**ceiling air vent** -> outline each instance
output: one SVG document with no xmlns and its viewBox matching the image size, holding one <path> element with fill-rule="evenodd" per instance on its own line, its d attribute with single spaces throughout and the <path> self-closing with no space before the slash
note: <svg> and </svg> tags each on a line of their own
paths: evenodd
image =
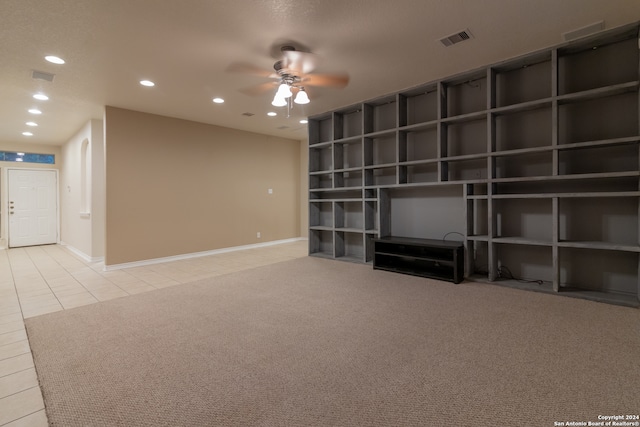
<svg viewBox="0 0 640 427">
<path fill-rule="evenodd" d="M 444 38 L 440 39 L 440 42 L 446 47 L 452 46 L 452 45 L 468 40 L 473 37 L 469 30 L 465 28 L 465 30 L 460 31 L 453 34 Z"/>
<path fill-rule="evenodd" d="M 254 113 L 246 112 L 242 113 L 243 117 L 244 116 L 250 117 L 255 115 Z"/>
<path fill-rule="evenodd" d="M 282 126 L 277 127 L 278 130 L 283 130 L 289 128 L 289 127 L 284 125 Z"/>
<path fill-rule="evenodd" d="M 32 78 L 35 79 L 40 80 L 44 80 L 50 82 L 54 81 L 53 80 L 55 75 L 50 73 L 34 70 L 33 70 L 32 74 Z"/>
</svg>

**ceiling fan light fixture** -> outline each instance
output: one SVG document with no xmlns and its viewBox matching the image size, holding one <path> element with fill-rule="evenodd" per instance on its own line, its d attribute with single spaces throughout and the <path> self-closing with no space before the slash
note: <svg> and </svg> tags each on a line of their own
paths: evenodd
<svg viewBox="0 0 640 427">
<path fill-rule="evenodd" d="M 280 95 L 281 94 L 277 93 L 274 98 L 272 102 L 272 105 L 276 107 L 282 107 L 287 105 L 287 101 L 285 97 Z"/>
<path fill-rule="evenodd" d="M 284 83 L 281 83 L 278 89 L 276 96 L 279 96 L 283 98 L 287 98 L 292 96 L 292 93 L 290 87 L 287 83 L 283 82 Z"/>
<path fill-rule="evenodd" d="M 294 100 L 295 104 L 307 104 L 311 101 L 310 100 L 306 92 L 303 87 L 301 87 L 298 92 Z"/>
</svg>

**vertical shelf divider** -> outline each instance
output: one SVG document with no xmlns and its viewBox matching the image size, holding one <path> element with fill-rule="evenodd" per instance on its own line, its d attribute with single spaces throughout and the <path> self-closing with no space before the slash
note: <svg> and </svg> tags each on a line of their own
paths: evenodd
<svg viewBox="0 0 640 427">
<path fill-rule="evenodd" d="M 553 197 L 552 200 L 552 271 L 552 286 L 554 292 L 559 292 L 560 284 L 560 267 L 559 248 L 558 244 L 559 240 L 559 197 Z"/>
<path fill-rule="evenodd" d="M 438 98 L 437 113 L 438 117 L 437 134 L 437 145 L 438 173 L 438 182 L 444 182 L 448 180 L 449 171 L 448 162 L 441 160 L 447 156 L 447 125 L 441 120 L 447 117 L 447 88 L 443 82 L 439 82 L 437 90 L 438 92 Z"/>
<path fill-rule="evenodd" d="M 396 175 L 396 184 L 407 184 L 407 167 L 398 163 L 406 161 L 406 134 L 398 130 L 401 127 L 406 126 L 407 120 L 407 97 L 398 92 L 395 99 L 396 109 L 396 115 L 395 119 L 396 127 L 396 135 L 395 139 L 396 143 L 395 151 Z M 402 139 L 404 136 L 404 142 Z"/>
<path fill-rule="evenodd" d="M 391 235 L 391 207 L 389 195 L 388 190 L 384 189 L 378 189 L 378 201 L 377 205 L 379 226 L 378 231 L 379 237 L 385 237 Z"/>
<path fill-rule="evenodd" d="M 639 302 L 640 300 L 640 255 L 638 255 L 638 270 L 637 295 Z M 637 99 L 638 107 L 638 135 L 640 135 L 640 89 L 638 89 Z M 640 198 L 638 198 L 638 242 L 640 246 Z M 638 81 L 640 81 L 640 53 L 638 56 Z M 638 146 L 638 161 L 640 166 L 640 143 Z M 640 51 L 640 31 L 638 34 L 638 47 Z M 640 192 L 640 176 L 638 182 L 638 189 Z"/>
<path fill-rule="evenodd" d="M 489 68 L 487 72 L 487 127 L 487 145 L 486 149 L 488 154 L 487 159 L 487 177 L 488 181 L 487 190 L 487 222 L 488 220 L 487 229 L 488 241 L 487 245 L 488 275 L 488 279 L 492 281 L 496 280 L 498 276 L 498 257 L 496 244 L 492 241 L 495 236 L 496 225 L 495 212 L 495 201 L 492 197 L 495 191 L 496 187 L 493 181 L 496 177 L 496 161 L 493 154 L 496 150 L 496 135 L 495 116 L 490 110 L 496 106 L 497 90 L 497 74 L 494 68 Z"/>
<path fill-rule="evenodd" d="M 551 54 L 551 86 L 552 108 L 551 143 L 553 148 L 552 155 L 552 175 L 557 177 L 560 173 L 559 162 L 559 157 L 560 153 L 558 149 L 559 141 L 559 108 L 557 99 L 559 91 L 559 70 L 558 49 L 552 49 Z M 552 283 L 553 291 L 559 292 L 560 288 L 561 276 L 559 238 L 560 229 L 559 224 L 560 219 L 559 204 L 559 199 L 555 196 L 552 200 Z"/>
<path fill-rule="evenodd" d="M 474 201 L 470 196 L 474 196 L 474 188 L 473 184 L 466 184 L 464 187 L 464 214 L 466 219 L 465 236 L 464 247 L 465 245 L 465 278 L 472 274 L 475 269 L 473 256 L 475 247 L 475 241 L 468 240 L 468 236 L 473 235 L 475 217 L 476 213 L 474 207 Z"/>
</svg>

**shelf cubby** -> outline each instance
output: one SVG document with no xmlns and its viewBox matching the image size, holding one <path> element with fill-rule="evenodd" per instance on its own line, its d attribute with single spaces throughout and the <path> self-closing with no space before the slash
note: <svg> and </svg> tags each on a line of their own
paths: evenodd
<svg viewBox="0 0 640 427">
<path fill-rule="evenodd" d="M 318 230 L 310 229 L 309 234 L 309 253 L 313 255 L 325 257 L 334 257 L 334 252 L 333 231 L 325 230 Z"/>
<path fill-rule="evenodd" d="M 590 147 L 572 150 L 565 150 L 559 151 L 558 162 L 558 170 L 561 175 L 598 173 L 604 174 L 609 173 L 632 171 L 639 171 L 639 149 L 637 144 L 627 144 L 607 147 Z"/>
<path fill-rule="evenodd" d="M 388 132 L 377 136 L 364 138 L 364 165 L 368 166 L 390 164 L 397 162 L 396 143 L 396 136 L 395 132 Z"/>
<path fill-rule="evenodd" d="M 378 190 L 377 188 L 373 188 L 371 189 L 366 189 L 364 190 L 364 194 L 365 200 L 370 200 L 377 201 L 379 196 L 378 195 Z"/>
<path fill-rule="evenodd" d="M 497 276 L 498 280 L 510 280 L 531 281 L 536 287 L 545 286 L 550 287 L 554 277 L 553 266 L 553 256 L 551 247 L 533 244 L 518 244 L 502 243 L 497 245 Z"/>
<path fill-rule="evenodd" d="M 309 168 L 310 172 L 331 171 L 333 167 L 332 158 L 332 148 L 330 144 L 324 144 L 320 147 L 311 147 L 309 153 Z"/>
<path fill-rule="evenodd" d="M 310 189 L 310 196 L 311 202 L 323 201 L 344 201 L 361 200 L 362 196 L 362 191 L 360 188 L 354 189 L 349 189 L 344 188 L 340 189 Z"/>
<path fill-rule="evenodd" d="M 612 42 L 595 40 L 590 43 L 581 44 L 558 50 L 559 90 L 560 95 L 588 90 L 638 80 L 638 43 L 637 35 L 630 34 L 626 40 Z"/>
<path fill-rule="evenodd" d="M 467 199 L 468 211 L 467 236 L 471 237 L 476 236 L 488 236 L 489 232 L 488 226 L 489 222 L 488 211 L 488 199 Z"/>
<path fill-rule="evenodd" d="M 334 113 L 334 140 L 337 140 L 363 135 L 363 118 L 361 106 L 357 106 L 346 109 Z"/>
<path fill-rule="evenodd" d="M 334 172 L 334 188 L 358 188 L 362 187 L 363 183 L 363 173 L 361 169 L 348 169 L 350 170 L 345 170 Z"/>
<path fill-rule="evenodd" d="M 472 158 L 470 159 L 446 159 L 441 162 L 441 170 L 444 181 L 462 181 L 486 179 L 488 178 L 487 169 L 487 163 L 486 158 Z"/>
<path fill-rule="evenodd" d="M 362 141 L 359 137 L 355 139 L 351 139 L 346 142 L 337 142 L 333 144 L 334 161 L 333 164 L 335 170 L 359 167 L 363 166 L 362 157 Z"/>
<path fill-rule="evenodd" d="M 397 170 L 396 166 L 388 166 L 386 167 L 381 167 L 371 168 L 365 169 L 365 186 L 376 186 L 393 185 L 397 184 Z"/>
<path fill-rule="evenodd" d="M 637 306 L 638 279 L 638 253 L 581 248 L 574 248 L 560 247 L 559 252 L 559 264 L 560 268 L 559 281 L 560 292 L 574 294 L 585 293 L 582 297 L 595 300 Z"/>
<path fill-rule="evenodd" d="M 426 163 L 412 164 L 400 167 L 403 172 L 404 179 L 401 183 L 405 184 L 428 183 L 437 183 L 439 175 L 438 168 L 438 164 L 435 162 Z"/>
<path fill-rule="evenodd" d="M 364 203 L 364 219 L 365 231 L 369 233 L 377 233 L 379 227 L 378 208 L 377 201 L 368 199 Z"/>
<path fill-rule="evenodd" d="M 436 126 L 429 128 L 411 131 L 401 131 L 398 136 L 399 156 L 398 162 L 426 160 L 433 159 L 437 159 L 438 155 L 438 134 Z"/>
<path fill-rule="evenodd" d="M 548 98 L 552 96 L 552 69 L 551 56 L 550 52 L 545 52 L 541 55 L 513 61 L 494 67 L 496 84 L 496 103 L 495 107 L 501 107 L 524 103 Z"/>
<path fill-rule="evenodd" d="M 603 243 L 611 246 L 620 245 L 621 247 L 638 246 L 639 229 L 638 224 L 638 213 L 640 197 L 635 196 L 627 197 L 609 197 L 605 199 L 592 197 L 580 197 L 560 198 L 559 203 L 559 240 L 566 242 L 582 242 Z"/>
<path fill-rule="evenodd" d="M 377 100 L 371 101 L 364 104 L 364 133 L 366 134 L 393 129 L 397 128 L 396 95 L 392 96 L 384 97 Z"/>
<path fill-rule="evenodd" d="M 310 203 L 309 214 L 309 223 L 310 227 L 322 227 L 333 228 L 333 207 L 331 202 L 321 201 L 318 201 Z"/>
<path fill-rule="evenodd" d="M 443 82 L 443 89 L 446 94 L 446 117 L 452 117 L 464 115 L 471 113 L 483 111 L 487 109 L 487 83 L 486 72 L 482 70 L 483 71 L 457 77 L 452 80 Z"/>
<path fill-rule="evenodd" d="M 410 91 L 404 92 L 399 95 L 399 127 L 409 126 L 422 123 L 432 122 L 438 119 L 438 102 L 437 85 L 429 85 L 425 87 L 416 88 Z"/>
<path fill-rule="evenodd" d="M 363 234 L 344 231 L 336 231 L 335 235 L 336 253 L 336 258 L 361 263 L 365 261 L 365 246 Z"/>
<path fill-rule="evenodd" d="M 495 133 L 495 151 L 504 151 L 518 149 L 548 147 L 552 145 L 552 109 L 549 107 L 520 111 L 510 114 L 504 114 L 493 116 Z"/>
<path fill-rule="evenodd" d="M 312 145 L 332 141 L 333 137 L 333 130 L 332 119 L 331 115 L 327 115 L 320 117 L 318 117 L 311 121 L 308 126 L 309 136 L 309 144 Z"/>
<path fill-rule="evenodd" d="M 442 126 L 442 132 L 445 133 L 447 143 L 445 149 L 442 154 L 444 156 L 459 156 L 464 155 L 486 153 L 487 149 L 487 122 L 485 116 L 483 119 L 457 123 L 450 123 Z"/>
<path fill-rule="evenodd" d="M 335 228 L 338 229 L 344 228 L 346 229 L 363 230 L 364 228 L 363 201 L 359 200 L 355 201 L 343 201 L 335 203 Z"/>
<path fill-rule="evenodd" d="M 523 241 L 540 242 L 553 242 L 553 222 L 552 201 L 549 199 L 521 198 L 523 199 L 499 199 L 492 202 L 494 204 L 493 209 L 495 225 L 494 233 L 496 238 L 523 239 Z"/>
<path fill-rule="evenodd" d="M 576 102 L 564 103 L 560 104 L 558 117 L 559 125 L 559 144 L 566 144 L 594 140 L 638 136 L 638 96 L 636 87 L 635 91 Z"/>
<path fill-rule="evenodd" d="M 331 188 L 333 184 L 332 175 L 329 173 L 325 173 L 321 174 L 314 174 L 309 176 L 309 189 L 316 189 Z"/>
<path fill-rule="evenodd" d="M 467 262 L 465 276 L 467 277 L 477 278 L 488 277 L 488 267 L 489 263 L 488 259 L 489 251 L 487 239 L 486 238 L 478 237 L 471 237 L 467 239 L 467 247 L 465 257 Z"/>
<path fill-rule="evenodd" d="M 466 197 L 469 198 L 477 197 L 480 198 L 486 198 L 488 191 L 488 184 L 485 182 L 479 182 L 477 183 L 472 183 L 466 184 L 465 191 L 466 189 Z"/>
<path fill-rule="evenodd" d="M 512 154 L 506 154 L 502 155 L 498 154 L 494 155 L 495 161 L 495 178 L 535 177 L 536 176 L 548 176 L 553 174 L 553 152 L 549 149 L 541 152 L 530 152 L 523 154 L 516 155 Z"/>
</svg>

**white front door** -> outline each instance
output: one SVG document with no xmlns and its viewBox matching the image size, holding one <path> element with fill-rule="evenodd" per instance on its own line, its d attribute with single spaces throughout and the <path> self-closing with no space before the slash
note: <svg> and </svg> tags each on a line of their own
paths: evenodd
<svg viewBox="0 0 640 427">
<path fill-rule="evenodd" d="M 44 170 L 9 169 L 8 176 L 9 247 L 16 247 L 49 244 L 57 243 L 57 178 L 56 171 Z"/>
</svg>

